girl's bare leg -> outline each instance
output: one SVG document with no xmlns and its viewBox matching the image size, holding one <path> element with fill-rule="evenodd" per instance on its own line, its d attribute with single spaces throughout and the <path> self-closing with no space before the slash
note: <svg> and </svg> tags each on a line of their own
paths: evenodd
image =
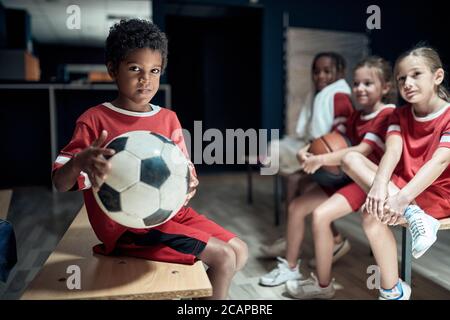
<svg viewBox="0 0 450 320">
<path fill-rule="evenodd" d="M 290 203 L 288 211 L 287 230 L 287 245 L 286 258 L 290 267 L 293 268 L 297 265 L 300 247 L 304 237 L 305 223 L 305 217 L 309 214 L 319 205 L 328 199 L 328 195 L 316 184 L 313 188 L 302 195 L 296 198 Z"/>
<path fill-rule="evenodd" d="M 375 259 L 381 271 L 381 284 L 382 288 L 389 289 L 395 286 L 399 280 L 398 269 L 396 242 L 392 232 L 388 226 L 378 221 L 366 212 L 363 212 L 362 216 L 363 220 L 362 224 L 371 246 Z M 357 184 L 367 192 L 369 191 L 376 174 L 377 166 L 364 156 L 356 152 L 349 152 L 344 156 L 342 166 L 347 175 L 353 179 Z M 391 182 L 389 182 L 389 195 L 397 193 L 400 190 Z"/>
<path fill-rule="evenodd" d="M 332 222 L 352 212 L 353 211 L 350 205 L 344 196 L 336 193 L 331 197 L 316 208 L 313 212 L 313 230 L 316 261 L 316 270 L 320 285 L 324 286 L 328 286 L 331 280 L 331 273 L 333 253 L 334 241 L 332 232 L 330 228 Z"/>
</svg>

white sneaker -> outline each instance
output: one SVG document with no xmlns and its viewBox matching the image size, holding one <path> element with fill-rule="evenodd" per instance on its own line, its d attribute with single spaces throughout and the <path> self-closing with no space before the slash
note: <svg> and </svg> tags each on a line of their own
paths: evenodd
<svg viewBox="0 0 450 320">
<path fill-rule="evenodd" d="M 289 280 L 299 280 L 303 278 L 299 270 L 300 260 L 295 268 L 291 269 L 288 264 L 287 260 L 277 256 L 278 263 L 277 267 L 270 272 L 261 277 L 260 276 L 259 284 L 266 286 L 277 286 L 282 284 Z"/>
<path fill-rule="evenodd" d="M 343 241 L 334 245 L 333 252 L 332 263 L 334 263 L 350 251 L 351 247 L 350 243 L 348 239 L 344 238 Z M 314 258 L 310 260 L 309 259 L 308 265 L 311 269 L 316 267 L 316 259 Z"/>
<path fill-rule="evenodd" d="M 436 241 L 437 237 L 436 235 L 438 231 L 440 226 L 440 222 L 438 220 L 427 214 L 419 207 L 416 205 L 409 205 L 405 211 L 405 217 L 408 222 L 410 231 L 412 236 L 412 254 L 416 259 L 422 256 L 432 245 Z"/>
<path fill-rule="evenodd" d="M 379 300 L 409 300 L 411 295 L 411 287 L 405 282 L 400 279 L 396 286 L 392 289 L 390 290 L 380 289 L 379 292 Z"/>
<path fill-rule="evenodd" d="M 259 248 L 264 257 L 273 258 L 275 258 L 281 256 L 285 256 L 286 252 L 286 248 L 287 246 L 285 238 L 281 238 L 277 239 L 272 245 L 263 245 Z"/>
<path fill-rule="evenodd" d="M 305 280 L 291 280 L 286 282 L 286 289 L 289 294 L 294 298 L 302 300 L 313 299 L 330 299 L 334 297 L 335 293 L 334 282 L 334 278 L 327 287 L 324 288 L 320 286 L 317 277 L 311 272 L 311 277 Z"/>
</svg>

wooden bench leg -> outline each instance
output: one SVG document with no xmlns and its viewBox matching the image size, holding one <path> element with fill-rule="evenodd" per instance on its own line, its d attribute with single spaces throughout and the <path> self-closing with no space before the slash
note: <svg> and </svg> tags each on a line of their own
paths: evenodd
<svg viewBox="0 0 450 320">
<path fill-rule="evenodd" d="M 411 285 L 412 253 L 412 240 L 411 235 L 408 229 L 406 228 L 402 228 L 402 239 L 401 262 L 401 275 L 402 279 L 410 285 Z"/>
<path fill-rule="evenodd" d="M 252 192 L 252 166 L 248 160 L 247 165 L 247 202 L 248 204 L 252 204 L 253 203 Z"/>
<path fill-rule="evenodd" d="M 280 223 L 280 212 L 281 200 L 282 194 L 281 196 L 282 181 L 282 177 L 279 175 L 274 175 L 274 202 L 275 220 L 275 224 L 277 227 Z"/>
</svg>

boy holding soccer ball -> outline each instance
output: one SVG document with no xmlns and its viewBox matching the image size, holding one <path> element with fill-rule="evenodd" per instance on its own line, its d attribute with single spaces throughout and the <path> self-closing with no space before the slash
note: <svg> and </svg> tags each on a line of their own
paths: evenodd
<svg viewBox="0 0 450 320">
<path fill-rule="evenodd" d="M 127 131 L 148 130 L 172 139 L 189 158 L 177 116 L 173 111 L 150 104 L 159 87 L 160 77 L 165 68 L 167 60 L 167 37 L 152 23 L 141 19 L 123 20 L 112 27 L 106 42 L 106 64 L 110 75 L 118 86 L 118 97 L 113 101 L 100 104 L 89 109 L 78 118 L 72 139 L 55 160 L 52 177 L 54 185 L 58 191 L 83 190 L 84 200 L 91 224 L 97 236 L 102 243 L 93 248 L 95 253 L 107 255 L 116 254 L 134 256 L 159 261 L 188 264 L 201 260 L 210 267 L 207 272 L 213 287 L 212 299 L 226 299 L 233 275 L 245 265 L 248 254 L 247 245 L 235 235 L 185 205 L 172 219 L 161 225 L 148 229 L 134 229 L 123 226 L 112 220 L 103 212 L 95 201 L 94 194 L 111 169 L 111 164 L 104 158 L 113 154 L 114 150 L 103 147 L 111 140 Z M 198 182 L 192 162 L 189 199 L 193 196 Z"/>
</svg>

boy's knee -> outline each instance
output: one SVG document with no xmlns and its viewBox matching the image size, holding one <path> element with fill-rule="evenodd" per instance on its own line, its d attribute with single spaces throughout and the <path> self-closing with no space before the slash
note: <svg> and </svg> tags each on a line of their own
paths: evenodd
<svg viewBox="0 0 450 320">
<path fill-rule="evenodd" d="M 223 270 L 223 272 L 233 272 L 236 268 L 236 254 L 232 246 L 228 244 L 224 244 L 219 248 L 216 256 L 215 263 L 216 268 L 224 269 Z"/>
<path fill-rule="evenodd" d="M 230 241 L 233 241 L 232 248 L 234 249 L 236 257 L 236 271 L 240 270 L 244 267 L 247 262 L 248 258 L 248 248 L 247 244 L 243 241 L 237 238 L 235 238 Z"/>
</svg>

